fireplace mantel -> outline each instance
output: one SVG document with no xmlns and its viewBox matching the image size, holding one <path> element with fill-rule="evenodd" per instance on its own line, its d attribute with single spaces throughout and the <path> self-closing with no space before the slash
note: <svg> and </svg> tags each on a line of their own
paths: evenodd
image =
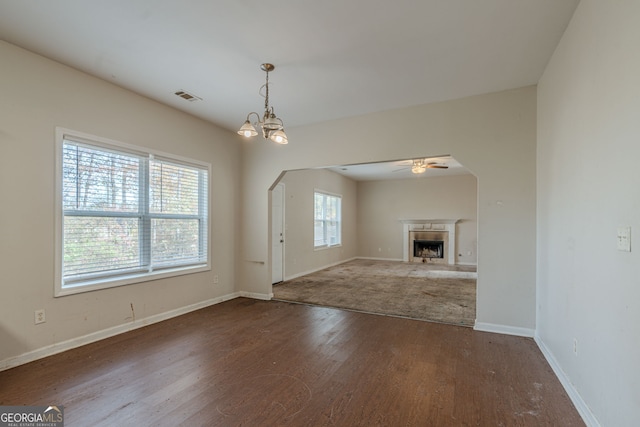
<svg viewBox="0 0 640 427">
<path fill-rule="evenodd" d="M 455 224 L 460 220 L 458 219 L 399 219 L 399 221 L 405 224 Z"/>
<path fill-rule="evenodd" d="M 399 221 L 403 223 L 403 261 L 408 262 L 410 247 L 409 236 L 411 231 L 419 230 L 430 231 L 448 231 L 448 244 L 447 263 L 451 265 L 455 264 L 456 242 L 456 224 L 460 219 L 424 219 L 414 218 L 412 219 L 399 219 Z"/>
</svg>

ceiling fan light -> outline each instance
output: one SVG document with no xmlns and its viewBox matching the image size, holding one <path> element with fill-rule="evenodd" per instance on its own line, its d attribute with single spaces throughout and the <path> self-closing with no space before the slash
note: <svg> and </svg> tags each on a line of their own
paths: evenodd
<svg viewBox="0 0 640 427">
<path fill-rule="evenodd" d="M 245 122 L 237 132 L 240 135 L 247 137 L 252 137 L 258 135 L 258 133 L 255 128 L 250 122 L 251 121 L 247 120 Z"/>
<path fill-rule="evenodd" d="M 278 143 L 279 144 L 288 144 L 288 139 L 285 133 L 282 129 L 281 129 L 270 133 L 269 138 L 270 139 L 274 142 Z"/>
<path fill-rule="evenodd" d="M 411 169 L 412 173 L 417 174 L 425 173 L 426 169 L 424 166 L 420 165 L 413 165 Z"/>
</svg>

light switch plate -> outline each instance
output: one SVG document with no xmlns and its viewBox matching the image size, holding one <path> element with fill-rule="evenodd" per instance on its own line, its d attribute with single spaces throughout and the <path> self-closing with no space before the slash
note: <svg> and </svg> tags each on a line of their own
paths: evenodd
<svg viewBox="0 0 640 427">
<path fill-rule="evenodd" d="M 622 251 L 631 252 L 631 227 L 618 227 L 617 232 L 617 250 Z"/>
</svg>

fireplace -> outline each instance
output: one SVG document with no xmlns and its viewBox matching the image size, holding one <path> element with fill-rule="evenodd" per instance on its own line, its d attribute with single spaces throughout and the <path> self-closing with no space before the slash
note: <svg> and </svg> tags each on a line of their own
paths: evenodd
<svg viewBox="0 0 640 427">
<path fill-rule="evenodd" d="M 435 263 L 455 265 L 456 232 L 456 227 L 457 219 L 399 219 L 403 224 L 403 240 L 404 244 L 403 259 L 406 262 Z"/>
<path fill-rule="evenodd" d="M 414 240 L 413 249 L 413 254 L 414 258 L 430 259 L 439 258 L 441 259 L 444 258 L 444 241 L 418 240 Z"/>
<path fill-rule="evenodd" d="M 441 263 L 448 264 L 448 259 L 447 253 L 448 251 L 449 235 L 448 231 L 417 231 L 413 230 L 409 232 L 410 256 L 408 261 L 412 262 L 435 263 Z"/>
</svg>

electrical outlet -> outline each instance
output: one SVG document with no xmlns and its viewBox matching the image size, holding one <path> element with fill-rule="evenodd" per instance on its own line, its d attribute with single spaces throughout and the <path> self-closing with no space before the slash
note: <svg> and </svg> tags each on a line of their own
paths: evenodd
<svg viewBox="0 0 640 427">
<path fill-rule="evenodd" d="M 40 310 L 35 310 L 34 315 L 34 323 L 37 324 L 45 323 L 46 322 L 45 311 L 44 309 L 38 309 Z"/>
<path fill-rule="evenodd" d="M 218 275 L 214 275 L 213 282 L 214 284 L 218 284 L 219 283 L 219 279 Z"/>
<path fill-rule="evenodd" d="M 618 227 L 617 232 L 617 249 L 620 251 L 631 252 L 631 227 Z"/>
</svg>

